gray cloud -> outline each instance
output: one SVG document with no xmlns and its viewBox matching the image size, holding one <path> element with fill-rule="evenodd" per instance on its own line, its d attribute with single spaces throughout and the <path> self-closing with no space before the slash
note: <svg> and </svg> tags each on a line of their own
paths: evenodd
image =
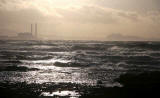
<svg viewBox="0 0 160 98">
<path fill-rule="evenodd" d="M 6 4 L 8 2 L 5 0 L 0 0 L 0 4 L 3 5 L 1 4 Z"/>
<path fill-rule="evenodd" d="M 1 20 L 0 25 L 0 31 L 1 33 L 5 33 L 10 35 L 14 35 L 19 32 L 29 32 L 30 30 L 30 24 L 36 23 L 41 24 L 41 28 L 39 32 L 45 32 L 47 34 L 48 32 L 52 32 L 56 30 L 54 28 L 56 27 L 57 23 L 57 17 L 51 16 L 51 17 L 43 15 L 39 10 L 31 8 L 27 9 L 25 9 L 12 11 L 8 10 L 0 10 L 0 22 Z M 50 25 L 54 26 L 51 29 L 50 26 L 49 27 L 49 28 L 46 26 Z"/>
<path fill-rule="evenodd" d="M 139 20 L 139 16 L 138 13 L 130 13 L 120 12 L 119 11 L 118 16 L 129 19 L 129 20 L 138 21 Z"/>
<path fill-rule="evenodd" d="M 94 1 L 94 3 L 101 6 L 113 8 L 118 9 L 124 10 L 139 11 L 143 11 L 143 12 L 156 10 L 160 10 L 160 5 L 159 7 L 160 3 L 160 0 L 91 0 L 89 1 Z"/>
<path fill-rule="evenodd" d="M 58 12 L 68 21 L 73 22 L 88 23 L 98 23 L 107 24 L 119 22 L 118 21 L 116 17 L 115 15 L 114 17 L 114 12 L 107 10 L 97 7 L 93 6 L 83 6 L 82 8 L 74 9 L 57 9 Z"/>
<path fill-rule="evenodd" d="M 0 0 L 0 31 L 9 34 L 14 32 L 18 32 L 29 31 L 30 25 L 32 23 L 38 22 L 40 24 L 40 28 L 39 32 L 43 35 L 49 36 L 54 35 L 70 36 L 70 38 L 79 38 L 83 36 L 86 36 L 93 39 L 95 35 L 97 40 L 99 35 L 99 38 L 108 35 L 112 34 L 112 32 L 120 32 L 121 35 L 118 36 L 121 38 L 130 39 L 134 40 L 135 39 L 142 39 L 138 37 L 143 35 L 147 36 L 151 36 L 156 37 L 160 31 L 159 27 L 160 23 L 160 15 L 158 9 L 160 8 L 156 5 L 160 2 L 156 0 L 151 1 L 151 0 L 124 0 L 79 0 L 84 3 L 77 5 L 72 4 L 65 7 L 61 6 L 50 5 L 47 1 L 43 0 Z M 130 33 L 135 33 L 135 37 L 127 36 L 132 34 Z"/>
</svg>

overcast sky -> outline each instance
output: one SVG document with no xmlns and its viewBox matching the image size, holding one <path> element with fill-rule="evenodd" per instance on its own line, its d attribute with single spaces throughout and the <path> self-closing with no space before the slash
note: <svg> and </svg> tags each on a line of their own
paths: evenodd
<svg viewBox="0 0 160 98">
<path fill-rule="evenodd" d="M 109 36 L 114 34 L 125 36 L 131 38 L 133 36 L 134 38 L 151 39 L 160 39 L 160 0 L 0 0 L 0 35 L 15 35 L 19 32 L 30 32 L 30 23 L 38 23 L 38 31 L 40 36 L 47 37 L 51 39 L 79 39 L 100 40 L 107 40 L 107 36 Z"/>
</svg>

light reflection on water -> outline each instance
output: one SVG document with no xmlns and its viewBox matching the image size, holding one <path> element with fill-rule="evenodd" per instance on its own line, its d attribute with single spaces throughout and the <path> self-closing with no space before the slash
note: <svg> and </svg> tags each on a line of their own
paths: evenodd
<svg viewBox="0 0 160 98">
<path fill-rule="evenodd" d="M 22 63 L 17 66 L 24 66 L 28 68 L 36 68 L 40 70 L 36 71 L 32 71 L 22 72 L 15 71 L 5 72 L 0 72 L 0 75 L 6 77 L 0 77 L 0 81 L 7 81 L 18 82 L 37 83 L 41 84 L 46 82 L 65 83 L 75 83 L 91 85 L 97 85 L 97 81 L 101 80 L 99 79 L 105 79 L 101 81 L 105 81 L 102 83 L 105 83 L 105 86 L 114 86 L 118 85 L 118 86 L 120 85 L 116 83 L 112 83 L 112 81 L 113 79 L 110 80 L 110 78 L 114 77 L 114 74 L 107 74 L 107 72 L 101 70 L 102 69 L 104 70 L 105 67 L 104 67 L 103 68 L 95 66 L 93 67 L 80 67 L 82 66 L 76 67 L 65 67 L 65 64 L 72 62 L 71 60 L 60 59 L 52 58 L 54 59 L 42 60 L 21 60 Z M 57 62 L 64 63 L 64 67 L 61 67 L 55 66 L 53 65 Z M 107 68 L 110 70 L 111 69 L 113 69 L 109 67 L 106 67 Z M 119 73 L 117 72 L 116 72 L 117 74 Z M 118 66 L 117 68 L 119 68 Z M 107 79 L 108 77 L 108 81 Z"/>
<path fill-rule="evenodd" d="M 44 60 L 40 60 L 32 61 L 22 60 L 22 62 L 27 63 L 32 63 L 36 64 L 36 63 L 49 64 L 54 64 L 55 62 L 68 63 L 72 61 L 70 60 L 57 59 L 53 58 L 54 59 Z"/>
<path fill-rule="evenodd" d="M 23 82 L 32 83 L 39 83 L 41 84 L 46 82 L 65 83 L 81 83 L 79 84 L 86 83 L 91 85 L 95 85 L 96 83 L 96 81 L 88 78 L 88 73 L 85 73 L 85 70 L 80 67 L 58 67 L 51 64 L 53 63 L 54 64 L 56 62 L 66 63 L 70 62 L 69 60 L 53 59 L 48 59 L 50 60 L 46 60 L 28 61 L 24 61 L 22 60 L 23 63 L 18 65 L 19 66 L 24 66 L 28 68 L 36 68 L 40 70 L 38 71 L 34 71 L 22 72 L 14 71 L 4 72 L 0 72 L 0 75 L 6 77 L 0 77 L 1 78 L 0 80 L 3 81 Z M 52 65 L 48 65 L 46 64 L 50 64 Z"/>
<path fill-rule="evenodd" d="M 62 83 L 60 82 L 67 83 L 81 83 L 79 84 L 86 83 L 91 85 L 95 85 L 96 84 L 96 80 L 89 79 L 88 77 L 88 73 L 86 73 L 84 69 L 80 67 L 60 67 L 54 66 L 54 63 L 59 62 L 64 63 L 68 64 L 67 63 L 71 62 L 71 60 L 55 59 L 51 59 L 47 60 L 42 60 L 28 61 L 22 60 L 23 64 L 19 65 L 22 66 L 24 66 L 30 68 L 37 68 L 41 70 L 37 71 L 34 71 L 26 72 L 27 75 L 22 79 L 20 80 L 25 81 L 27 81 L 29 83 L 38 83 L 42 84 L 41 83 L 49 82 Z M 14 80 L 16 80 L 15 78 Z"/>
<path fill-rule="evenodd" d="M 89 79 L 88 77 L 88 73 L 86 73 L 79 71 L 82 69 L 75 68 L 73 69 L 69 67 L 68 68 L 64 68 L 58 67 L 48 66 L 48 67 L 42 70 L 35 72 L 36 71 L 27 72 L 27 74 L 28 75 L 24 76 L 23 80 L 28 82 L 29 83 L 34 83 L 32 82 L 38 83 L 42 84 L 41 83 L 49 82 L 62 83 L 62 82 L 65 83 L 81 83 L 79 84 L 86 83 L 91 85 L 95 85 L 96 84 L 96 80 Z M 80 70 L 76 72 L 73 71 L 76 70 Z M 47 69 L 48 68 L 50 69 Z"/>
<path fill-rule="evenodd" d="M 91 85 L 96 85 L 98 80 L 103 84 L 111 86 L 119 85 L 113 81 L 113 80 L 123 73 L 127 72 L 128 70 L 132 69 L 158 70 L 159 67 L 154 65 L 159 62 L 159 43 L 152 45 L 157 48 L 151 48 L 147 43 L 121 42 L 95 42 L 89 41 L 91 42 L 67 41 L 55 41 L 51 42 L 35 41 L 13 41 L 3 44 L 2 42 L 0 49 L 0 58 L 2 65 L 12 65 L 23 66 L 27 68 L 35 68 L 40 69 L 35 71 L 0 71 L 0 81 L 6 81 L 4 80 L 10 81 L 21 82 L 25 81 L 28 83 L 37 83 L 52 82 L 56 82 L 60 83 L 61 82 L 65 83 L 69 82 L 74 83 L 85 83 Z M 20 63 L 13 62 L 11 60 L 20 61 Z M 141 44 L 146 46 L 141 48 Z M 145 68 L 142 67 L 145 65 Z"/>
<path fill-rule="evenodd" d="M 69 96 L 71 98 L 77 98 L 81 95 L 77 92 L 75 91 L 62 91 L 58 90 L 60 91 L 50 92 L 44 92 L 40 95 L 43 96 L 61 96 L 61 97 L 65 96 Z"/>
<path fill-rule="evenodd" d="M 123 86 L 113 80 L 116 79 L 121 75 L 129 71 L 136 72 L 134 73 L 145 71 L 159 71 L 160 67 L 158 66 L 159 62 L 160 54 L 160 43 L 136 42 L 97 42 L 89 41 L 91 42 L 67 41 L 22 41 L 9 41 L 11 42 L 6 41 L 6 43 L 1 42 L 0 47 L 0 82 L 8 83 L 12 82 L 19 85 L 23 84 L 29 84 L 29 87 L 33 85 L 33 90 L 38 91 L 40 90 L 41 96 L 58 96 L 76 98 L 84 93 L 88 93 L 89 88 L 95 88 L 104 86 L 106 87 Z M 5 70 L 3 68 L 1 69 L 2 66 L 13 66 L 9 69 Z M 35 68 L 37 70 L 30 70 Z M 38 85 L 37 89 L 35 85 Z"/>
</svg>

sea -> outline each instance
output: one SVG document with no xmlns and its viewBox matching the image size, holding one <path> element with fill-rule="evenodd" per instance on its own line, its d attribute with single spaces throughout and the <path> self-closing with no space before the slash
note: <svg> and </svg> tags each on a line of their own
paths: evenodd
<svg viewBox="0 0 160 98">
<path fill-rule="evenodd" d="M 32 83 L 36 84 L 53 83 L 57 84 L 61 83 L 70 84 L 76 84 L 85 85 L 93 87 L 99 85 L 103 87 L 122 87 L 123 85 L 119 83 L 114 81 L 119 76 L 128 72 L 135 73 L 135 74 L 147 71 L 160 71 L 160 42 L 144 41 L 145 42 L 131 41 L 71 41 L 73 40 L 66 41 L 62 40 L 54 41 L 22 41 L 10 40 L 6 41 L 2 40 L 0 42 L 0 83 L 8 82 L 13 83 L 23 83 L 32 84 Z M 56 95 L 63 96 L 71 96 L 72 98 L 76 98 L 81 95 L 76 92 L 65 90 L 60 92 L 56 91 L 51 93 L 45 92 L 42 91 L 41 96 L 52 96 Z"/>
</svg>

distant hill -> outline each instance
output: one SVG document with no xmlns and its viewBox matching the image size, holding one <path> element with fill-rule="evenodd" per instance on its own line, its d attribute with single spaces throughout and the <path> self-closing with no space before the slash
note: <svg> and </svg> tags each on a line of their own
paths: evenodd
<svg viewBox="0 0 160 98">
<path fill-rule="evenodd" d="M 135 36 L 131 36 L 123 35 L 118 33 L 115 33 L 108 35 L 106 38 L 107 41 L 160 41 L 160 39 L 156 39 L 144 38 Z"/>
</svg>

